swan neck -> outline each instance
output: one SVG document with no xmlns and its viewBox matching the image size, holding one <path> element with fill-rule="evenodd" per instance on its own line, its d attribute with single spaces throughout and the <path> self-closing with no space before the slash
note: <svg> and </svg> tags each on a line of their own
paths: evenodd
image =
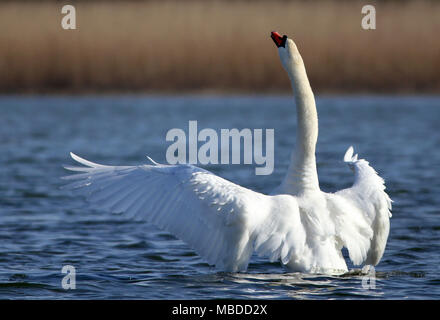
<svg viewBox="0 0 440 320">
<path fill-rule="evenodd" d="M 302 58 L 298 53 L 292 60 L 291 64 L 287 69 L 295 98 L 297 118 L 296 145 L 293 152 L 290 166 L 285 181 L 286 187 L 297 193 L 308 190 L 319 190 L 319 183 L 317 173 L 315 152 L 318 134 L 318 119 L 314 95 L 309 82 Z"/>
</svg>

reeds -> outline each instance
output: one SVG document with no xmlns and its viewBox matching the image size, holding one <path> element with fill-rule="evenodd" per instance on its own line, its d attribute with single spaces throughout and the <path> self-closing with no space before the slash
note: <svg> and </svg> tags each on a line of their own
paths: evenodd
<svg viewBox="0 0 440 320">
<path fill-rule="evenodd" d="M 276 30 L 294 39 L 302 53 L 312 85 L 318 92 L 404 92 L 415 93 L 440 92 L 440 4 L 433 1 L 373 2 L 377 12 L 377 29 L 368 31 L 361 29 L 361 9 L 364 2 L 352 1 L 302 1 L 298 2 L 276 1 L 169 1 L 79 2 L 75 4 L 77 15 L 77 30 L 63 30 L 60 23 L 62 18 L 61 9 L 63 2 L 8 2 L 0 4 L 0 93 L 54 92 L 177 92 L 188 91 L 251 92 L 281 92 L 289 89 L 289 84 L 278 60 L 277 51 L 269 36 L 271 30 Z"/>
</svg>

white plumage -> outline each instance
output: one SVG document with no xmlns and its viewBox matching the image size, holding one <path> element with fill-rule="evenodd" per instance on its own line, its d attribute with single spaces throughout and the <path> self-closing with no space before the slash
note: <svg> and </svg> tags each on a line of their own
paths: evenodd
<svg viewBox="0 0 440 320">
<path fill-rule="evenodd" d="M 72 158 L 84 166 L 65 168 L 79 173 L 63 178 L 72 182 L 65 187 L 79 190 L 98 208 L 115 212 L 123 212 L 130 217 L 143 219 L 173 234 L 184 241 L 209 263 L 222 270 L 235 272 L 246 270 L 253 251 L 274 261 L 280 261 L 292 271 L 316 273 L 342 273 L 348 270 L 341 252 L 342 247 L 348 248 L 350 258 L 355 265 L 376 265 L 383 255 L 388 236 L 391 201 L 385 191 L 384 181 L 367 162 L 354 156 L 352 146 L 347 150 L 344 160 L 354 172 L 355 180 L 352 187 L 335 193 L 325 193 L 320 190 L 317 181 L 316 162 L 314 157 L 317 134 L 317 119 L 314 99 L 301 57 L 292 40 L 287 39 L 285 47 L 279 46 L 281 60 L 291 80 L 296 97 L 298 120 L 297 143 L 289 170 L 283 183 L 270 195 L 261 194 L 235 184 L 200 168 L 190 165 L 162 165 L 152 161 L 153 165 L 127 166 L 105 166 L 88 161 L 71 153 Z"/>
</svg>

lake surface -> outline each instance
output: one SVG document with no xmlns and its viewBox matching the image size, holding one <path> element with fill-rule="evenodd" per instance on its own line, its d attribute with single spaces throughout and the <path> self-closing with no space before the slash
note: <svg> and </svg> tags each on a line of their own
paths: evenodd
<svg viewBox="0 0 440 320">
<path fill-rule="evenodd" d="M 197 120 L 199 128 L 227 129 L 260 128 L 275 129 L 275 169 L 272 175 L 255 176 L 255 165 L 212 165 L 204 167 L 227 179 L 262 192 L 269 192 L 279 184 L 287 167 L 290 153 L 295 141 L 295 109 L 291 97 L 259 96 L 220 97 L 214 96 L 190 97 L 130 96 L 38 97 L 0 97 L 0 299 L 199 299 L 224 298 L 243 299 L 440 299 L 440 178 L 440 97 L 319 97 L 317 101 L 320 123 L 317 157 L 321 189 L 331 192 L 349 186 L 353 179 L 350 171 L 342 161 L 345 151 L 351 144 L 385 178 L 388 192 L 394 201 L 389 240 L 383 259 L 376 268 L 376 289 L 363 289 L 361 275 L 355 273 L 336 277 L 289 273 L 276 263 L 254 256 L 246 273 L 231 274 L 219 272 L 207 264 L 180 240 L 146 223 L 134 222 L 121 216 L 90 209 L 82 198 L 60 188 L 64 182 L 58 178 L 67 174 L 61 165 L 73 163 L 68 156 L 70 151 L 92 161 L 105 164 L 124 165 L 147 163 L 146 154 L 159 162 L 165 162 L 165 152 L 171 143 L 164 139 L 170 128 L 180 128 L 187 132 L 189 120 Z M 64 275 L 61 270 L 67 264 L 76 268 L 76 290 L 64 290 L 61 285 Z"/>
</svg>

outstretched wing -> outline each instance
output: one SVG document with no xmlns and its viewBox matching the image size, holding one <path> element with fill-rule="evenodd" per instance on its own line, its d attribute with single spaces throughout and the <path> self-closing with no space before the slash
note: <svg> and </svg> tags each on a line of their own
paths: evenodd
<svg viewBox="0 0 440 320">
<path fill-rule="evenodd" d="M 333 214 L 338 215 L 338 219 L 336 219 L 336 231 L 344 246 L 348 248 L 350 257 L 354 264 L 358 265 L 363 264 L 370 265 L 374 265 L 378 264 L 383 255 L 388 237 L 390 224 L 389 219 L 391 216 L 391 200 L 385 191 L 385 186 L 384 181 L 370 165 L 365 159 L 358 159 L 357 154 L 353 156 L 353 147 L 349 147 L 343 159 L 354 173 L 354 182 L 352 187 L 328 195 L 332 208 L 329 208 Z"/>
<path fill-rule="evenodd" d="M 72 182 L 65 187 L 77 189 L 87 196 L 89 201 L 99 208 L 117 212 L 123 212 L 132 217 L 142 218 L 171 233 L 184 241 L 211 264 L 225 271 L 240 271 L 246 269 L 255 244 L 258 252 L 268 250 L 276 258 L 293 253 L 292 244 L 283 245 L 273 239 L 273 234 L 281 227 L 270 217 L 271 205 L 271 197 L 247 189 L 228 181 L 205 170 L 189 165 L 161 165 L 157 164 L 136 166 L 106 166 L 90 162 L 71 153 L 72 158 L 84 166 L 64 168 L 80 173 L 63 178 Z M 292 236 L 285 236 L 279 235 L 283 242 L 292 240 Z"/>
</svg>

